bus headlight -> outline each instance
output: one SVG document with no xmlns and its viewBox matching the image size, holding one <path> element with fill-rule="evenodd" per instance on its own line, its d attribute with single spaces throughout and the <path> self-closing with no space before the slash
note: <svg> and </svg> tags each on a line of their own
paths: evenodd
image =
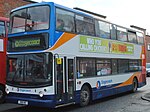
<svg viewBox="0 0 150 112">
<path fill-rule="evenodd" d="M 41 90 L 39 93 L 40 98 L 41 97 L 45 96 L 44 95 L 44 94 Z"/>
<path fill-rule="evenodd" d="M 8 95 L 9 93 L 9 89 L 7 88 L 6 87 L 5 91 Z"/>
</svg>

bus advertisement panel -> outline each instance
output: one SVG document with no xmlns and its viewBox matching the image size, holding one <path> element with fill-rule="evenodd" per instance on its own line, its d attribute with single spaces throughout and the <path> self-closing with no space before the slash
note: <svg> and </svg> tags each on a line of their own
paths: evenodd
<svg viewBox="0 0 150 112">
<path fill-rule="evenodd" d="M 56 4 L 52 2 L 42 2 L 28 5 L 12 10 L 10 17 L 10 30 L 8 38 L 8 50 L 7 83 L 6 88 L 7 98 L 6 96 L 7 102 L 34 106 L 49 107 L 54 108 L 67 105 L 79 103 L 82 106 L 88 105 L 90 101 L 91 101 L 112 95 L 128 91 L 136 92 L 138 87 L 139 88 L 146 85 L 145 56 L 144 35 L 142 32 L 127 28 L 96 18 L 92 15 Z"/>
</svg>

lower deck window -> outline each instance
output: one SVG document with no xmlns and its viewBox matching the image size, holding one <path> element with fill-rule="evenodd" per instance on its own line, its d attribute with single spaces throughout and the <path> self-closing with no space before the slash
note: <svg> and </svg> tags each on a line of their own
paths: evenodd
<svg viewBox="0 0 150 112">
<path fill-rule="evenodd" d="M 137 60 L 121 59 L 107 59 L 91 58 L 77 58 L 77 76 L 78 78 L 87 77 L 99 76 L 112 75 L 127 73 L 132 72 L 141 71 L 142 65 L 141 60 Z"/>
</svg>

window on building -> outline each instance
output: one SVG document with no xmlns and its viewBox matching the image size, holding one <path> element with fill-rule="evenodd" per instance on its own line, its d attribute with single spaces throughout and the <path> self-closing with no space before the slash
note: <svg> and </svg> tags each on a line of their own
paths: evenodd
<svg viewBox="0 0 150 112">
<path fill-rule="evenodd" d="M 148 43 L 147 46 L 147 50 L 150 50 L 150 43 Z"/>
<path fill-rule="evenodd" d="M 110 24 L 102 21 L 96 21 L 96 36 L 103 38 L 105 38 L 109 39 L 110 37 Z"/>
<path fill-rule="evenodd" d="M 117 27 L 117 38 L 119 41 L 123 41 L 126 42 L 127 40 L 127 34 L 126 29 L 119 27 Z"/>
<path fill-rule="evenodd" d="M 110 60 L 104 59 L 97 59 L 96 62 L 96 68 L 97 72 L 96 70 L 97 76 L 104 75 L 110 75 L 111 73 L 111 65 L 110 67 L 111 63 L 110 65 Z"/>
<path fill-rule="evenodd" d="M 137 41 L 136 32 L 130 31 L 128 31 L 128 41 L 132 43 L 137 43 Z"/>
<path fill-rule="evenodd" d="M 63 31 L 71 32 L 75 32 L 75 28 L 74 17 L 74 13 L 60 9 L 57 8 L 56 11 L 56 30 Z"/>
</svg>

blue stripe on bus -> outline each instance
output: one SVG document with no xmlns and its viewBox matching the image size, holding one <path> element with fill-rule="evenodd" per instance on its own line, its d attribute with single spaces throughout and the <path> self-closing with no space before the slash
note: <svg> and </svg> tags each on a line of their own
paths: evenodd
<svg viewBox="0 0 150 112">
<path fill-rule="evenodd" d="M 11 94 L 7 95 L 6 100 L 8 102 L 14 103 L 18 103 L 18 100 L 27 101 L 30 103 L 28 104 L 32 106 L 49 107 L 53 108 L 55 107 L 57 102 L 56 103 L 55 95 L 45 95 L 41 98 L 40 96 L 39 98 L 39 95 L 26 94 L 16 93 L 9 93 Z M 92 100 L 94 100 L 102 98 L 113 95 L 129 91 L 133 90 L 132 89 L 132 85 L 123 86 L 118 88 L 116 88 L 114 87 L 120 84 L 115 84 L 111 86 L 106 86 L 102 87 L 99 89 L 95 87 L 96 88 L 92 88 Z M 80 102 L 80 92 L 82 91 L 76 91 L 75 94 L 75 102 L 78 103 Z M 141 87 L 147 83 L 143 82 L 138 84 L 138 87 Z M 61 103 L 63 103 L 62 101 Z M 66 103 L 65 101 L 64 103 Z"/>
<path fill-rule="evenodd" d="M 54 45 L 56 42 L 60 37 L 63 33 L 64 32 L 56 31 L 55 34 Z"/>
<path fill-rule="evenodd" d="M 23 101 L 28 101 L 29 104 L 28 105 L 32 106 L 47 107 L 51 107 L 51 108 L 55 107 L 56 102 L 55 99 L 55 95 L 45 95 L 41 98 L 39 95 L 27 94 L 15 93 L 11 93 L 7 95 L 6 98 L 6 102 L 13 103 L 14 103 L 18 104 L 18 100 Z"/>
<path fill-rule="evenodd" d="M 123 86 L 121 87 L 116 88 L 114 87 L 120 84 L 114 84 L 113 86 L 109 87 L 105 86 L 100 88 L 100 89 L 95 88 L 97 87 L 93 88 L 92 89 L 92 100 L 94 100 L 102 98 L 113 95 L 129 91 L 131 91 L 133 87 L 132 85 Z M 75 93 L 76 93 L 75 99 L 76 103 L 79 103 L 80 101 L 80 91 L 76 91 Z M 137 87 L 141 87 L 146 84 L 144 83 L 140 83 L 138 84 L 139 86 Z"/>
</svg>

